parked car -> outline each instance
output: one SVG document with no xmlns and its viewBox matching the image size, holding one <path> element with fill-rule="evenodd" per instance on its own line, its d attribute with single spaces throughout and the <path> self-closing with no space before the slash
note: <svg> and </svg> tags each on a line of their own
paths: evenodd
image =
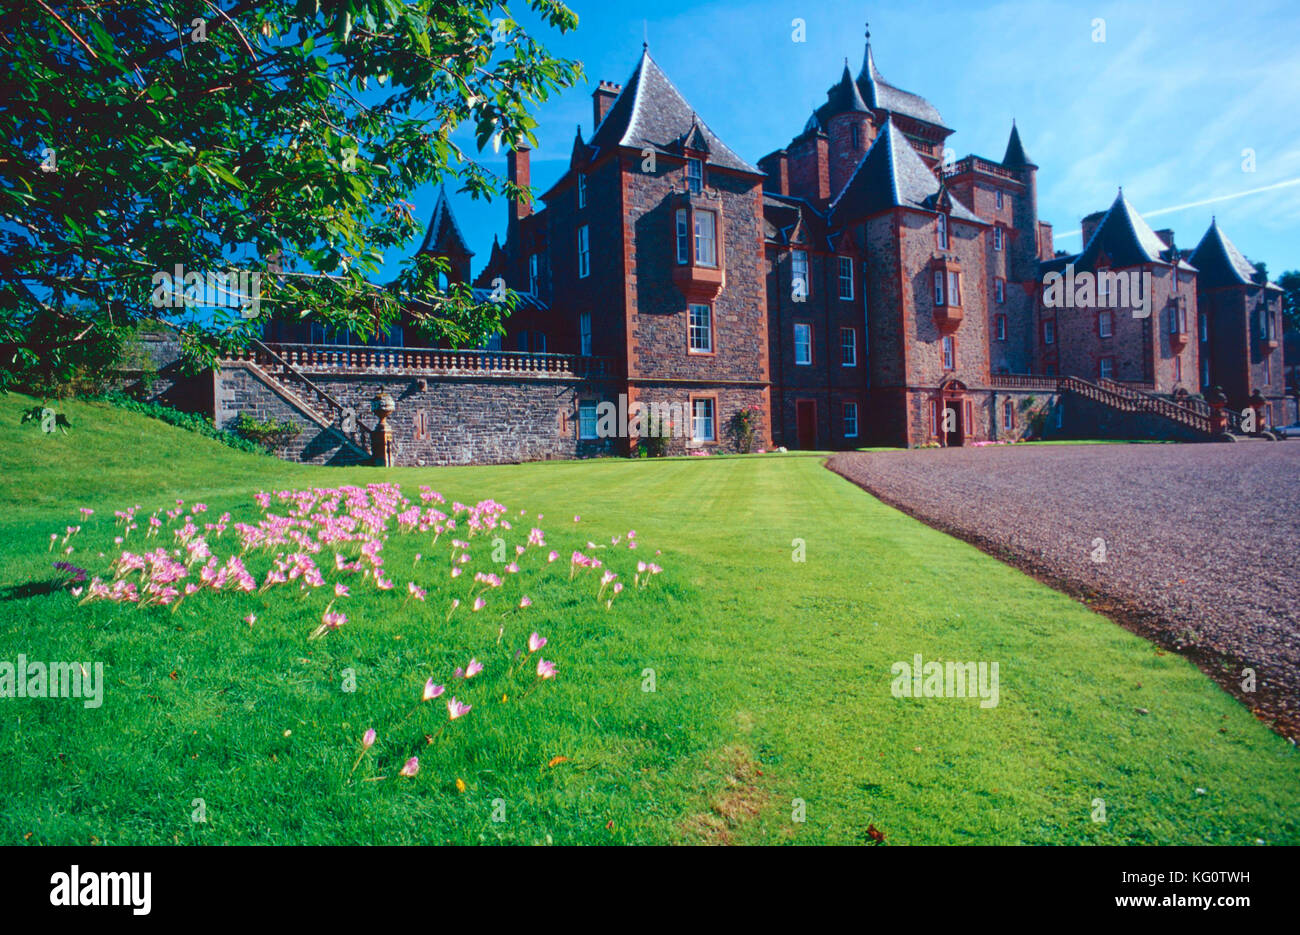
<svg viewBox="0 0 1300 935">
<path fill-rule="evenodd" d="M 1286 426 L 1280 426 L 1276 427 L 1272 430 L 1276 435 L 1286 438 L 1300 438 L 1300 421 Z"/>
</svg>

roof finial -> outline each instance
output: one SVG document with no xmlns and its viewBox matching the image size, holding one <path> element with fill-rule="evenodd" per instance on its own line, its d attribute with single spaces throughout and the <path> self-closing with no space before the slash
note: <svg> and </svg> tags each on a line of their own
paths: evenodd
<svg viewBox="0 0 1300 935">
<path fill-rule="evenodd" d="M 865 37 L 869 42 L 871 35 L 869 29 L 869 22 L 864 23 L 865 31 Z"/>
<path fill-rule="evenodd" d="M 643 20 L 643 51 L 648 51 L 648 20 Z"/>
</svg>

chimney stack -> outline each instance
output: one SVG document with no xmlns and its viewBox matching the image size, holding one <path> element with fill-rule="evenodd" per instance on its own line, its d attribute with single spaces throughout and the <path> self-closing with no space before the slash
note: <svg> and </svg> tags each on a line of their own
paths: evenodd
<svg viewBox="0 0 1300 935">
<path fill-rule="evenodd" d="M 526 190 L 530 185 L 530 147 L 520 143 L 507 154 L 508 181 Z M 508 218 L 507 241 L 517 244 L 518 223 L 533 212 L 530 198 L 512 198 L 508 200 Z"/>
<path fill-rule="evenodd" d="M 610 108 L 621 92 L 622 86 L 614 83 L 601 80 L 593 94 L 593 114 L 594 122 L 593 129 L 598 128 Z"/>
<path fill-rule="evenodd" d="M 1083 218 L 1081 222 L 1082 236 L 1082 243 L 1081 250 L 1085 248 L 1090 241 L 1097 227 L 1106 214 L 1106 211 L 1097 211 Z"/>
<path fill-rule="evenodd" d="M 1175 249 L 1174 231 L 1171 229 L 1163 229 L 1155 232 L 1159 238 L 1163 241 L 1167 248 L 1171 249 Z"/>
</svg>

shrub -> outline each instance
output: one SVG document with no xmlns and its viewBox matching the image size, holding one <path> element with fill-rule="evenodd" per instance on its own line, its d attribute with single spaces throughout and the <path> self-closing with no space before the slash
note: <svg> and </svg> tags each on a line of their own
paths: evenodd
<svg viewBox="0 0 1300 935">
<path fill-rule="evenodd" d="M 259 454 L 269 454 L 264 447 L 233 432 L 217 428 L 210 419 L 198 414 L 184 412 L 161 404 L 136 400 L 119 391 L 115 391 L 87 398 L 91 400 L 105 403 L 117 408 L 154 418 L 176 427 L 191 431 L 241 451 Z"/>
<path fill-rule="evenodd" d="M 233 432 L 239 436 L 270 450 L 297 437 L 302 431 L 300 426 L 288 420 L 278 420 L 274 418 L 260 420 L 246 413 L 241 412 L 234 423 Z"/>
</svg>

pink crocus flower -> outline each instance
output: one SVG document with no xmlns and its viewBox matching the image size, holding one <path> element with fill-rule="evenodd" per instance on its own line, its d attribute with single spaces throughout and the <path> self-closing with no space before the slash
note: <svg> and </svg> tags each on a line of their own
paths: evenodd
<svg viewBox="0 0 1300 935">
<path fill-rule="evenodd" d="M 532 600 L 525 594 L 521 599 L 519 606 L 521 608 L 526 608 L 532 606 Z"/>
<path fill-rule="evenodd" d="M 250 613 L 242 619 L 251 627 L 255 624 L 257 618 L 255 614 Z"/>
<path fill-rule="evenodd" d="M 336 597 L 345 597 L 349 595 L 349 589 L 347 585 L 340 583 L 335 583 L 334 592 Z"/>
<path fill-rule="evenodd" d="M 466 679 L 471 678 L 483 669 L 483 664 L 478 662 L 476 658 L 472 658 L 467 665 L 464 676 Z"/>
<path fill-rule="evenodd" d="M 413 777 L 419 772 L 419 764 L 418 757 L 413 756 L 408 759 L 400 771 L 400 775 L 407 777 Z"/>
<path fill-rule="evenodd" d="M 549 679 L 554 677 L 556 672 L 556 667 L 555 663 L 547 661 L 539 657 L 537 668 L 537 675 L 543 679 Z"/>
<path fill-rule="evenodd" d="M 546 645 L 548 641 L 547 638 L 541 636 L 536 632 L 532 632 L 528 641 L 529 653 L 536 652 Z"/>
<path fill-rule="evenodd" d="M 485 600 L 481 597 L 475 599 L 472 609 L 476 612 L 483 609 L 486 605 Z"/>
<path fill-rule="evenodd" d="M 454 720 L 466 714 L 471 710 L 472 706 L 460 702 L 453 696 L 447 703 L 450 720 Z"/>
<path fill-rule="evenodd" d="M 363 749 L 368 749 L 373 746 L 377 738 L 377 733 L 375 729 L 371 728 L 366 731 L 362 740 Z"/>
<path fill-rule="evenodd" d="M 547 560 L 549 564 L 557 560 L 559 556 L 557 551 L 553 550 L 549 552 Z"/>
<path fill-rule="evenodd" d="M 408 595 L 418 600 L 423 601 L 426 599 L 426 591 L 420 588 L 413 582 L 408 582 Z"/>
<path fill-rule="evenodd" d="M 436 685 L 431 677 L 427 681 L 423 691 L 422 700 L 427 702 L 441 696 L 445 691 L 445 686 Z"/>
<path fill-rule="evenodd" d="M 580 515 L 575 515 L 572 522 L 576 523 L 580 522 Z"/>
<path fill-rule="evenodd" d="M 459 576 L 463 573 L 463 569 L 458 566 L 451 568 L 451 577 L 455 578 Z"/>
<path fill-rule="evenodd" d="M 504 570 L 508 573 L 514 574 L 519 572 L 519 567 L 516 562 L 512 562 L 505 566 Z"/>
</svg>

